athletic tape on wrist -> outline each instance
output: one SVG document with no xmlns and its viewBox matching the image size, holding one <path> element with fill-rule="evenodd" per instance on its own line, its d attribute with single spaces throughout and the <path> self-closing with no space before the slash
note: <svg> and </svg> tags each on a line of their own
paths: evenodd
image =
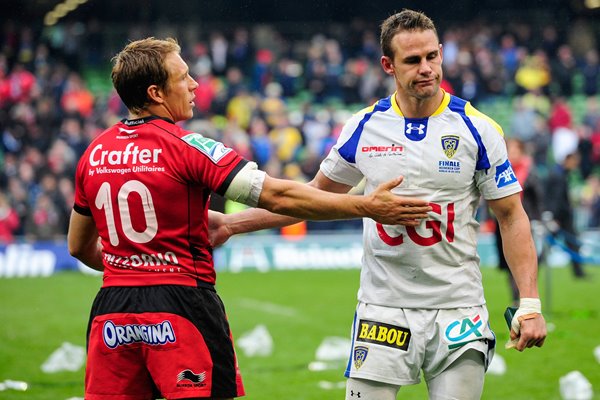
<svg viewBox="0 0 600 400">
<path fill-rule="evenodd" d="M 519 307 L 514 316 L 511 323 L 511 327 L 513 331 L 517 334 L 519 334 L 521 323 L 524 320 L 535 318 L 539 314 L 541 314 L 541 302 L 539 298 L 521 298 Z"/>
</svg>

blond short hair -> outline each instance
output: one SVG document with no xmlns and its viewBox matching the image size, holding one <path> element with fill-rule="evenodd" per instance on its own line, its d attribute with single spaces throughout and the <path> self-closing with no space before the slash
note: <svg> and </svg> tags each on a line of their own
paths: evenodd
<svg viewBox="0 0 600 400">
<path fill-rule="evenodd" d="M 150 38 L 134 41 L 130 43 L 112 59 L 113 65 L 111 76 L 114 87 L 124 103 L 130 111 L 137 114 L 144 110 L 150 103 L 147 93 L 148 86 L 155 85 L 165 90 L 169 78 L 165 63 L 166 56 L 171 53 L 181 53 L 181 48 L 174 38 L 160 39 Z"/>
</svg>

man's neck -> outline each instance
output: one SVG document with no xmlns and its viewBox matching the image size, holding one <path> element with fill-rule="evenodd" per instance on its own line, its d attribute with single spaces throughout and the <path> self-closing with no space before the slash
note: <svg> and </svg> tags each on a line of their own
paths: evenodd
<svg viewBox="0 0 600 400">
<path fill-rule="evenodd" d="M 444 98 L 444 91 L 440 88 L 435 95 L 429 98 L 420 99 L 410 96 L 402 96 L 396 91 L 396 101 L 403 115 L 408 118 L 425 118 L 430 116 L 438 109 Z"/>
<path fill-rule="evenodd" d="M 166 112 L 164 108 L 154 104 L 151 104 L 144 109 L 137 113 L 133 112 L 134 111 L 129 110 L 129 114 L 128 119 L 138 119 L 147 117 L 154 116 L 166 119 L 171 120 L 173 119 L 171 115 L 167 112 Z"/>
</svg>

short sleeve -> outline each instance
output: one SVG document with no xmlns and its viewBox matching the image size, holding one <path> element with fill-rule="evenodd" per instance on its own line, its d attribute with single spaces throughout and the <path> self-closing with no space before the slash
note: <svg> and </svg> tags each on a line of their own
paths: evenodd
<svg viewBox="0 0 600 400">
<path fill-rule="evenodd" d="M 477 171 L 475 175 L 476 184 L 484 199 L 491 200 L 502 198 L 523 191 L 518 181 L 508 158 L 506 146 L 504 139 L 496 129 L 485 121 L 480 122 L 478 129 L 481 134 L 484 146 L 487 150 L 488 159 L 490 163 L 490 168 Z"/>
</svg>

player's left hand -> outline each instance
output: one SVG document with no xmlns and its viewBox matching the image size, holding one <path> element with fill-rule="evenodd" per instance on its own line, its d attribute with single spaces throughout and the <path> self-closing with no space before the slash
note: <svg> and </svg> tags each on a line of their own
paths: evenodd
<svg viewBox="0 0 600 400">
<path fill-rule="evenodd" d="M 225 243 L 232 235 L 232 234 L 226 222 L 226 215 L 217 211 L 209 210 L 208 217 L 208 235 L 209 241 L 212 247 L 215 248 Z"/>
<path fill-rule="evenodd" d="M 416 198 L 401 196 L 393 193 L 392 190 L 403 182 L 404 177 L 400 176 L 396 178 L 379 185 L 370 195 L 366 196 L 370 201 L 371 218 L 380 223 L 391 225 L 418 226 L 422 220 L 429 218 L 428 213 L 433 209 L 426 200 Z"/>
<path fill-rule="evenodd" d="M 515 316 L 518 324 L 517 332 L 513 327 L 510 332 L 511 343 L 510 341 L 508 348 L 514 348 L 519 351 L 521 351 L 534 346 L 541 347 L 544 343 L 547 333 L 546 323 L 542 313 L 537 313 L 520 316 Z"/>
</svg>

